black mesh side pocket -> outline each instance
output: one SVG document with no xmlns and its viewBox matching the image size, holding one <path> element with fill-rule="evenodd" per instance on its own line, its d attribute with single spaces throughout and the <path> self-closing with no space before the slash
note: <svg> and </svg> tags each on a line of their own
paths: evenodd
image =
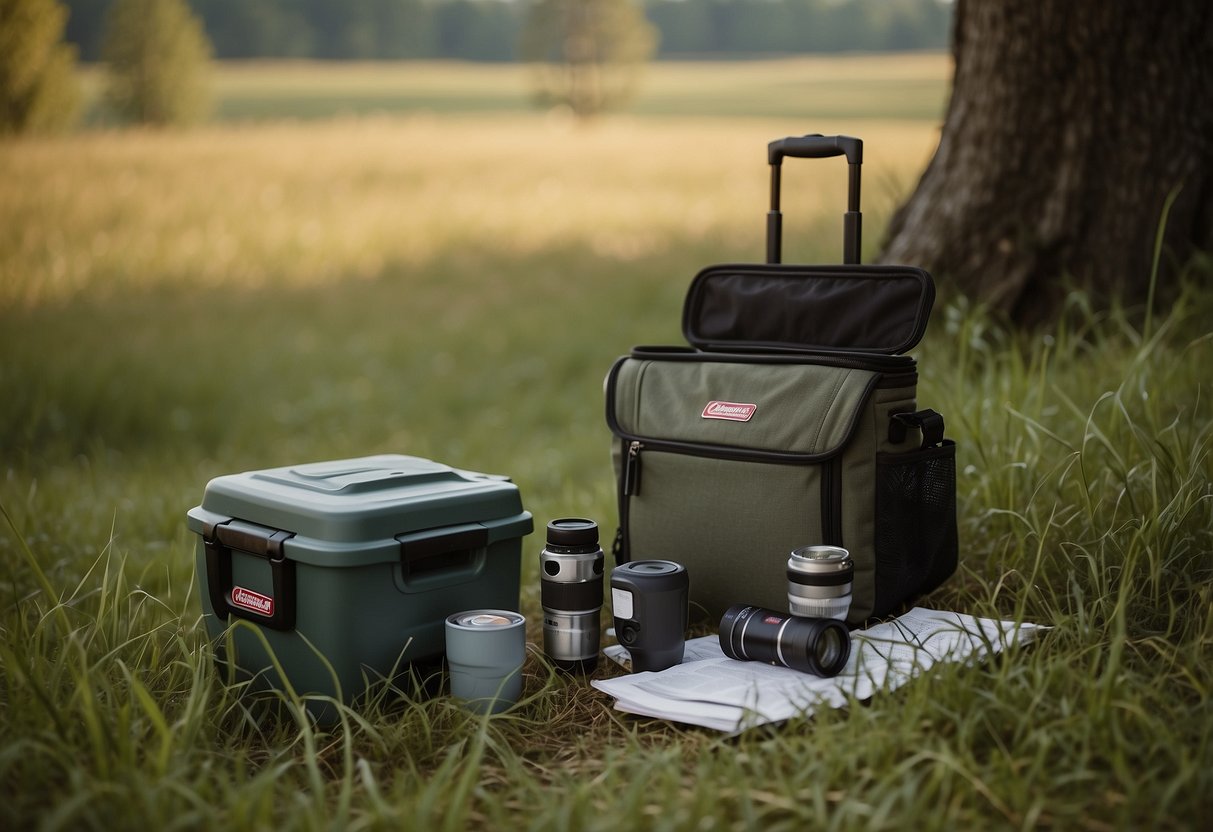
<svg viewBox="0 0 1213 832">
<path fill-rule="evenodd" d="M 874 617 L 886 615 L 908 599 L 935 589 L 956 570 L 958 554 L 956 498 L 955 444 L 945 439 L 940 446 L 899 454 L 877 454 Z"/>
</svg>

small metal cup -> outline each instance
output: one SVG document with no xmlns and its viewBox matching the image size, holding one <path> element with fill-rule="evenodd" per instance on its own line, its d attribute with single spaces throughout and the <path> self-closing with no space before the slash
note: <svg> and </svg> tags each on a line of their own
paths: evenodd
<svg viewBox="0 0 1213 832">
<path fill-rule="evenodd" d="M 525 657 L 525 619 L 520 613 L 504 610 L 484 609 L 451 614 L 445 621 L 446 654 L 449 672 L 451 694 L 462 702 L 465 707 L 476 713 L 499 713 L 516 703 L 522 692 L 522 668 Z"/>
</svg>

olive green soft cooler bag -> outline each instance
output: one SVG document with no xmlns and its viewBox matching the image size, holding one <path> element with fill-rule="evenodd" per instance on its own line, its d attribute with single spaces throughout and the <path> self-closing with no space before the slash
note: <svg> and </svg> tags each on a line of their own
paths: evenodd
<svg viewBox="0 0 1213 832">
<path fill-rule="evenodd" d="M 417 663 L 437 662 L 445 654 L 444 621 L 451 613 L 480 608 L 519 610 L 521 538 L 532 531 L 532 515 L 523 509 L 518 488 L 505 477 L 461 470 L 418 457 L 383 455 L 247 472 L 214 478 L 207 484 L 201 505 L 188 511 L 188 526 L 197 535 L 195 559 L 204 621 L 220 661 L 255 689 L 288 689 L 313 700 L 308 709 L 325 721 L 336 715 L 327 698 L 353 704 L 375 683 L 390 682 Z"/>
<path fill-rule="evenodd" d="M 850 624 L 887 614 L 943 582 L 956 569 L 955 445 L 944 437 L 943 417 L 918 405 L 916 360 L 906 354 L 924 334 L 935 293 L 930 274 L 909 266 L 858 266 L 860 222 L 858 193 L 862 143 L 853 138 L 809 136 L 771 143 L 772 209 L 768 222 L 768 263 L 719 265 L 703 269 L 690 285 L 683 311 L 683 330 L 690 347 L 638 347 L 613 365 L 606 382 L 606 417 L 613 434 L 620 523 L 615 543 L 616 561 L 656 558 L 681 562 L 690 573 L 692 615 L 717 620 L 728 606 L 742 602 L 777 609 L 787 608 L 786 560 L 793 549 L 817 543 L 848 548 L 855 565 Z M 850 206 L 845 218 L 845 266 L 779 265 L 779 167 L 784 156 L 819 157 L 847 154 L 851 172 Z"/>
</svg>

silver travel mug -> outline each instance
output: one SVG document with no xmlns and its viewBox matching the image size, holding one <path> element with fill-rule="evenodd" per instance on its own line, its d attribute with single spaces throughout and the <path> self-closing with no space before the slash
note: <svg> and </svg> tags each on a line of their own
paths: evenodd
<svg viewBox="0 0 1213 832">
<path fill-rule="evenodd" d="M 477 713 L 498 713 L 516 703 L 522 692 L 522 668 L 525 657 L 525 618 L 519 613 L 504 610 L 484 609 L 458 613 L 448 616 L 445 625 L 446 653 L 449 672 L 451 694 L 462 701 L 465 708 Z"/>
</svg>

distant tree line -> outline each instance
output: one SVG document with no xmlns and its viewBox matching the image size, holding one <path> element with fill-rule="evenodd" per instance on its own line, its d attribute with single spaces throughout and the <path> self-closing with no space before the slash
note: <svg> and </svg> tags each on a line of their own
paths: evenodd
<svg viewBox="0 0 1213 832">
<path fill-rule="evenodd" d="M 933 0 L 650 0 L 645 7 L 646 14 L 660 32 L 659 56 L 672 58 L 715 55 L 736 56 L 854 51 L 885 51 L 948 48 L 952 4 Z"/>
<path fill-rule="evenodd" d="M 444 58 L 484 61 L 515 61 L 530 0 L 215 0 L 188 0 L 204 25 L 216 58 L 302 58 L 368 60 L 422 58 Z M 948 45 L 951 4 L 940 0 L 646 0 L 643 11 L 659 32 L 658 57 L 735 57 L 816 52 L 942 49 Z M 100 60 L 105 14 L 113 0 L 64 0 L 70 12 L 65 39 L 76 45 L 83 61 Z"/>
</svg>

